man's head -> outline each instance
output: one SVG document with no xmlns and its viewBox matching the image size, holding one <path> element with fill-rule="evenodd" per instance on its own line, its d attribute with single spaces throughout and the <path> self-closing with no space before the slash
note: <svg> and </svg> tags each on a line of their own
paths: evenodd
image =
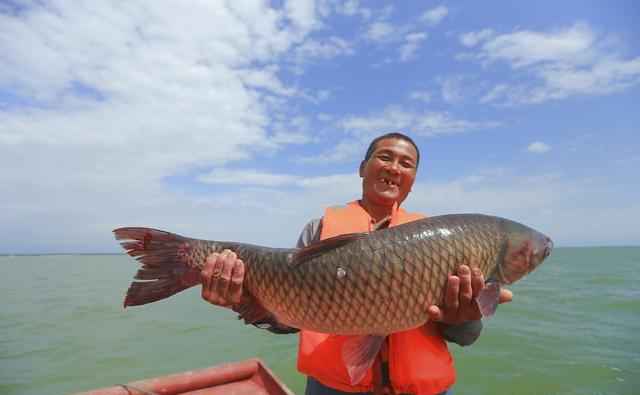
<svg viewBox="0 0 640 395">
<path fill-rule="evenodd" d="M 396 203 L 400 205 L 407 197 L 415 180 L 419 158 L 419 150 L 411 138 L 399 133 L 389 133 L 374 139 L 370 145 L 360 167 L 360 175 L 363 179 L 363 200 L 370 204 L 389 207 Z"/>
<path fill-rule="evenodd" d="M 416 168 L 419 163 L 420 157 L 420 153 L 418 148 L 414 141 L 410 137 L 398 132 L 391 132 L 377 137 L 372 140 L 365 154 L 364 161 L 365 163 L 369 159 L 375 150 L 378 142 L 381 140 L 388 138 L 395 138 L 407 141 L 415 148 L 417 154 L 416 161 Z"/>
</svg>

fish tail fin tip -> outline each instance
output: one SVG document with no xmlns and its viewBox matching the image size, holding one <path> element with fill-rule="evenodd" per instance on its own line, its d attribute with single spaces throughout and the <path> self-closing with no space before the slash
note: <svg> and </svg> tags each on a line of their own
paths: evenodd
<svg viewBox="0 0 640 395">
<path fill-rule="evenodd" d="M 187 238 L 171 233 L 155 229 L 138 227 L 117 228 L 113 231 L 116 239 L 120 241 L 122 246 L 130 256 L 134 257 L 142 264 L 128 290 L 123 303 L 124 307 L 142 305 L 166 298 L 174 294 L 197 284 L 198 280 L 198 270 L 188 265 L 186 258 L 190 247 Z"/>
</svg>

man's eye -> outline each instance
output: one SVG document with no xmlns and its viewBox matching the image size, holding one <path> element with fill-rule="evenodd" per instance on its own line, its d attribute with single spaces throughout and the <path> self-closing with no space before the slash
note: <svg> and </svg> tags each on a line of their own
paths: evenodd
<svg viewBox="0 0 640 395">
<path fill-rule="evenodd" d="M 401 165 L 406 168 L 413 168 L 416 166 L 411 162 L 403 162 L 405 161 L 401 162 Z"/>
<path fill-rule="evenodd" d="M 379 159 L 384 161 L 388 161 L 391 159 L 387 156 L 385 155 L 382 155 L 378 156 Z"/>
</svg>

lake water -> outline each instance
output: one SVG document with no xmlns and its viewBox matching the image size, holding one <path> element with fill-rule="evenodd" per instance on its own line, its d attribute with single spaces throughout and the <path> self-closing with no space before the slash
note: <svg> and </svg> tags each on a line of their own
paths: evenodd
<svg viewBox="0 0 640 395">
<path fill-rule="evenodd" d="M 157 303 L 123 310 L 123 297 L 138 264 L 126 255 L 51 255 L 47 256 L 0 256 L 0 394 L 57 394 L 75 392 L 259 356 L 295 393 L 303 393 L 305 378 L 295 370 L 297 335 L 274 335 L 240 323 L 231 311 L 210 306 L 200 299 L 199 288 L 194 288 Z M 500 307 L 496 316 L 485 320 L 485 328 L 480 339 L 469 348 L 451 347 L 458 368 L 458 381 L 454 388 L 456 394 L 640 394 L 640 247 L 609 247 L 605 248 L 557 248 L 538 271 L 511 287 L 516 297 L 512 303 Z"/>
</svg>

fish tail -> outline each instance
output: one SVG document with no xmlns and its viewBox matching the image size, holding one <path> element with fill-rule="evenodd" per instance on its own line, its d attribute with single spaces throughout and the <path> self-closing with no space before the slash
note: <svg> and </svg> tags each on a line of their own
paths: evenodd
<svg viewBox="0 0 640 395">
<path fill-rule="evenodd" d="M 166 298 L 174 294 L 198 284 L 199 269 L 188 264 L 189 253 L 192 239 L 164 231 L 149 228 L 135 227 L 126 227 L 113 230 L 116 239 L 120 241 L 122 246 L 129 254 L 143 264 L 133 279 L 138 280 L 131 283 L 124 300 L 124 307 L 142 305 Z"/>
</svg>

